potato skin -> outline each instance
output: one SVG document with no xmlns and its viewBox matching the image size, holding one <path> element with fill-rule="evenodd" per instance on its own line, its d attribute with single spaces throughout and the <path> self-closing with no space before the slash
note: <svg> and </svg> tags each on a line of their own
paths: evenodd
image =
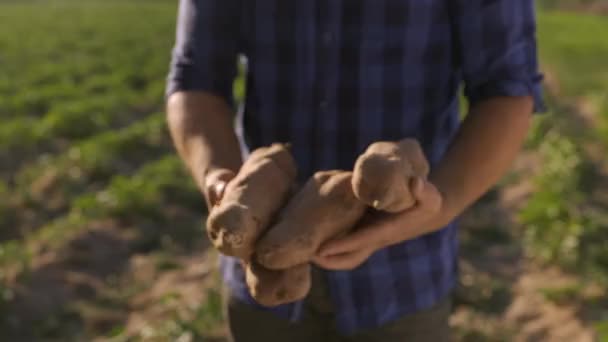
<svg viewBox="0 0 608 342">
<path fill-rule="evenodd" d="M 295 179 L 297 175 L 297 169 L 295 161 L 290 152 L 291 144 L 274 143 L 269 146 L 258 148 L 252 151 L 247 160 L 253 160 L 251 161 L 266 159 L 270 159 L 275 162 L 278 167 L 291 179 Z"/>
<path fill-rule="evenodd" d="M 274 144 L 268 147 L 263 147 L 254 151 L 245 162 L 234 179 L 227 184 L 221 203 L 212 209 L 207 220 L 207 233 L 214 246 L 223 254 L 246 260 L 250 259 L 254 250 L 255 242 L 268 226 L 275 215 L 287 200 L 291 190 L 297 174 L 295 162 L 286 145 Z"/>
<path fill-rule="evenodd" d="M 348 231 L 358 222 L 365 212 L 366 206 L 354 196 L 351 184 L 352 172 L 338 170 L 318 171 L 311 177 L 300 191 L 292 198 L 281 212 L 278 220 L 259 241 L 256 247 L 256 259 L 263 266 L 270 269 L 286 269 L 301 264 L 310 262 L 320 245 L 330 239 Z"/>
<path fill-rule="evenodd" d="M 352 182 L 353 192 L 358 199 L 368 205 L 378 210 L 393 213 L 401 212 L 415 205 L 415 198 L 411 192 L 410 183 L 415 176 L 427 178 L 430 167 L 419 144 L 416 140 L 408 138 L 397 142 L 386 141 L 373 143 L 367 149 L 356 161 L 353 173 Z"/>
<path fill-rule="evenodd" d="M 251 295 L 258 303 L 264 306 L 271 307 L 298 301 L 305 298 L 309 292 L 311 287 L 311 268 L 310 264 L 302 264 L 283 270 L 270 270 L 265 268 L 256 262 L 252 261 L 246 265 L 246 282 Z"/>
</svg>

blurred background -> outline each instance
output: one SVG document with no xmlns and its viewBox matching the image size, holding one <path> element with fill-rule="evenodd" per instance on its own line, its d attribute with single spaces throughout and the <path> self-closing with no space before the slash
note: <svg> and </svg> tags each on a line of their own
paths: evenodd
<svg viewBox="0 0 608 342">
<path fill-rule="evenodd" d="M 223 321 L 220 306 L 215 252 L 208 250 L 202 229 L 204 204 L 174 152 L 165 126 L 163 96 L 170 52 L 174 39 L 176 1 L 146 0 L 74 0 L 54 1 L 0 0 L 0 341 L 223 341 Z M 452 319 L 458 341 L 608 341 L 608 97 L 608 0 L 548 0 L 539 2 L 539 41 L 549 112 L 536 118 L 525 149 L 506 178 L 463 217 L 461 267 L 462 273 Z M 237 96 L 242 97 L 243 88 L 241 79 L 234 84 Z"/>
</svg>

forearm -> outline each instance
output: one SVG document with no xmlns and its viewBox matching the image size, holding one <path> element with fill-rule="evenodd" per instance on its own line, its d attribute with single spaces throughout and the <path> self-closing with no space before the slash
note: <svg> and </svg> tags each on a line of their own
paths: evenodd
<svg viewBox="0 0 608 342">
<path fill-rule="evenodd" d="M 528 97 L 501 97 L 485 101 L 472 108 L 471 112 L 463 123 L 460 130 L 443 159 L 431 173 L 430 180 L 439 190 L 443 194 L 442 214 L 432 222 L 433 229 L 439 229 L 447 224 L 460 214 L 499 181 L 508 170 L 522 146 L 528 132 L 533 105 L 532 99 Z"/>
<path fill-rule="evenodd" d="M 204 192 L 206 188 L 205 179 L 207 174 L 218 169 L 227 169 L 237 172 L 242 162 L 238 140 L 236 136 L 232 120 L 233 112 L 229 105 L 220 97 L 203 92 L 176 92 L 170 96 L 167 102 L 167 121 L 174 144 L 179 154 L 189 169 L 198 187 Z"/>
</svg>

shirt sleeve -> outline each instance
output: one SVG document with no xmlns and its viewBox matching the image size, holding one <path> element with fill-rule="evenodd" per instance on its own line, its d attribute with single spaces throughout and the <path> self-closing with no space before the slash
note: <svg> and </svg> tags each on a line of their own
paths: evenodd
<svg viewBox="0 0 608 342">
<path fill-rule="evenodd" d="M 167 79 L 166 96 L 178 91 L 206 91 L 224 97 L 228 103 L 232 104 L 232 85 L 236 75 L 239 40 L 239 33 L 240 11 L 239 0 L 180 0 L 178 13 L 175 44 L 172 53 L 169 74 Z"/>
<path fill-rule="evenodd" d="M 465 95 L 472 105 L 491 97 L 500 96 L 532 96 L 534 100 L 534 112 L 545 112 L 541 86 L 543 77 L 539 72 L 538 65 L 534 0 L 447 0 L 456 6 L 454 20 L 458 54 L 465 84 Z"/>
</svg>

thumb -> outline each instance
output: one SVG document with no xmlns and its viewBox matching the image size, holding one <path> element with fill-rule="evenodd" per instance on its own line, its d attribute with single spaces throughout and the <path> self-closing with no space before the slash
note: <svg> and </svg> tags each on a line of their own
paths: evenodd
<svg viewBox="0 0 608 342">
<path fill-rule="evenodd" d="M 443 197 L 435 185 L 427 180 L 421 177 L 415 177 L 412 181 L 411 186 L 412 192 L 419 208 L 424 208 L 425 210 L 432 211 L 438 210 L 438 208 L 442 205 Z"/>
<path fill-rule="evenodd" d="M 410 186 L 410 190 L 414 198 L 419 202 L 424 199 L 425 195 L 425 192 L 426 182 L 423 178 L 419 176 L 416 176 L 411 179 Z"/>
<path fill-rule="evenodd" d="M 225 190 L 227 185 L 236 175 L 232 170 L 226 169 L 221 169 L 214 171 L 210 172 L 206 179 L 206 195 L 211 206 L 215 206 L 220 202 L 224 195 Z"/>
<path fill-rule="evenodd" d="M 214 205 L 218 204 L 221 200 L 222 199 L 227 182 L 223 181 L 218 181 L 214 184 L 213 184 L 211 189 L 210 196 L 211 203 Z"/>
</svg>

